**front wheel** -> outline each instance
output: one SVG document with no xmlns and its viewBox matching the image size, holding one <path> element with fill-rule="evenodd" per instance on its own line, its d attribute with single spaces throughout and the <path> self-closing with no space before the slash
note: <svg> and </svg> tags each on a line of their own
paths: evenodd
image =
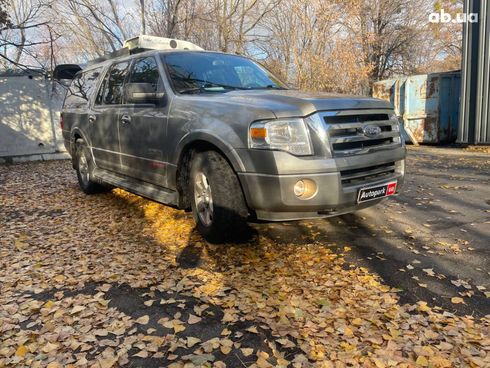
<svg viewBox="0 0 490 368">
<path fill-rule="evenodd" d="M 190 193 L 193 216 L 196 222 L 197 229 L 207 241 L 218 243 L 235 240 L 246 228 L 246 219 L 248 215 L 248 211 L 238 179 L 228 162 L 217 151 L 208 151 L 195 154 L 191 165 L 189 194 Z"/>
</svg>

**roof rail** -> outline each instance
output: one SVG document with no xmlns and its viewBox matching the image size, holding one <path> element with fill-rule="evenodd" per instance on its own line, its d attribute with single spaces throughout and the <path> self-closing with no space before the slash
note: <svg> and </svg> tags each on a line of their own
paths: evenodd
<svg viewBox="0 0 490 368">
<path fill-rule="evenodd" d="M 91 65 L 111 59 L 122 56 L 130 55 L 150 50 L 203 50 L 202 48 L 190 42 L 181 40 L 145 35 L 141 35 L 136 37 L 125 40 L 122 48 L 113 52 L 104 55 L 92 60 L 88 61 L 87 65 Z"/>
</svg>

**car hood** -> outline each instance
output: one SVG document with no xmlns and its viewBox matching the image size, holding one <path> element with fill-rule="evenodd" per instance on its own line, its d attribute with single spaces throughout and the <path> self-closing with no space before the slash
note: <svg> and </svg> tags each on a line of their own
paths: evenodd
<svg viewBox="0 0 490 368">
<path fill-rule="evenodd" d="M 278 118 L 285 117 L 300 117 L 309 115 L 317 111 L 361 109 L 392 109 L 391 104 L 386 101 L 367 97 L 325 93 L 314 93 L 302 92 L 295 90 L 253 90 L 247 91 L 237 90 L 220 95 L 220 98 L 225 99 L 227 103 L 238 104 L 244 104 L 250 107 L 273 112 Z"/>
</svg>

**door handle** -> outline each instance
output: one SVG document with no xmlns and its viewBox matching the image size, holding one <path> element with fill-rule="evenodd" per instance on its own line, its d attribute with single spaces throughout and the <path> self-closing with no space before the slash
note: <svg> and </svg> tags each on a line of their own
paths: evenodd
<svg viewBox="0 0 490 368">
<path fill-rule="evenodd" d="M 96 116 L 91 114 L 91 115 L 88 116 L 88 119 L 89 123 L 95 123 L 96 119 Z"/>
<path fill-rule="evenodd" d="M 130 115 L 126 114 L 123 114 L 121 117 L 121 122 L 124 124 L 128 124 L 131 122 L 131 118 Z"/>
</svg>

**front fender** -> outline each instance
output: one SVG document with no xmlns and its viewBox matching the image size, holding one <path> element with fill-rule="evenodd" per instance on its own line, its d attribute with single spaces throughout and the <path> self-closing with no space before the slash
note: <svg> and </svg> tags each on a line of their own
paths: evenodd
<svg viewBox="0 0 490 368">
<path fill-rule="evenodd" d="M 234 148 L 226 141 L 222 138 L 214 134 L 213 132 L 205 130 L 198 130 L 187 134 L 179 141 L 171 161 L 173 163 L 178 164 L 183 153 L 187 148 L 199 142 L 204 142 L 212 145 L 218 148 L 231 164 L 235 172 L 241 172 L 245 170 L 244 164 Z"/>
</svg>

